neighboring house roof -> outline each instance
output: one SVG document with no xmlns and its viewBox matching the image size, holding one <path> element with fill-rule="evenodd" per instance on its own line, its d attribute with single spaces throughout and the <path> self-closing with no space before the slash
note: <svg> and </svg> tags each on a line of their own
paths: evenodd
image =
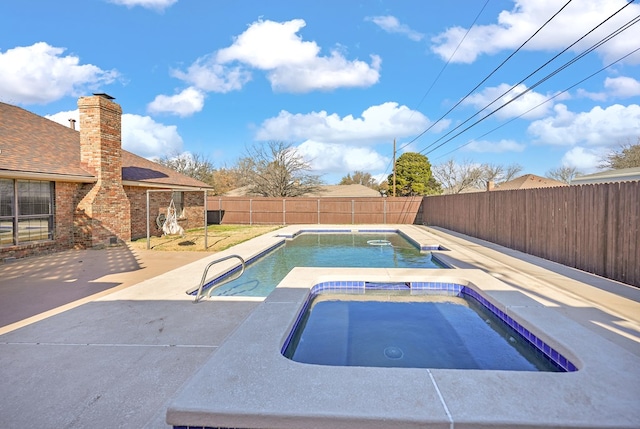
<svg viewBox="0 0 640 429">
<path fill-rule="evenodd" d="M 569 186 L 565 183 L 552 179 L 530 174 L 526 174 L 510 181 L 504 182 L 497 185 L 492 191 L 513 190 L 523 189 L 544 188 L 550 187 Z"/>
<path fill-rule="evenodd" d="M 0 172 L 1 176 L 44 178 L 51 180 L 87 182 L 96 182 L 96 177 L 82 168 L 80 160 L 80 135 L 78 131 L 27 111 L 21 108 L 0 102 Z M 136 182 L 131 184 L 156 187 L 212 188 L 211 186 L 156 163 L 122 149 L 122 182 Z"/>
<path fill-rule="evenodd" d="M 632 168 L 628 168 L 604 171 L 592 174 L 575 177 L 571 182 L 571 185 L 602 183 L 629 181 L 640 181 L 640 167 L 634 167 Z"/>
<path fill-rule="evenodd" d="M 381 197 L 380 192 L 376 190 L 360 184 L 351 184 L 349 185 L 330 185 L 320 186 L 317 192 L 314 192 L 304 195 L 304 197 Z"/>
<path fill-rule="evenodd" d="M 359 184 L 354 184 L 350 185 L 329 185 L 319 186 L 318 191 L 302 195 L 302 197 L 318 198 L 337 197 L 381 197 L 381 194 L 375 190 Z M 246 186 L 234 189 L 223 194 L 225 196 L 251 196 L 253 195 L 249 192 L 250 186 Z"/>
<path fill-rule="evenodd" d="M 486 188 L 470 187 L 468 187 L 456 192 L 457 191 L 451 190 L 453 189 L 447 188 L 443 189 L 443 191 L 442 195 L 446 195 L 463 194 L 471 193 L 486 192 L 487 190 Z"/>
</svg>

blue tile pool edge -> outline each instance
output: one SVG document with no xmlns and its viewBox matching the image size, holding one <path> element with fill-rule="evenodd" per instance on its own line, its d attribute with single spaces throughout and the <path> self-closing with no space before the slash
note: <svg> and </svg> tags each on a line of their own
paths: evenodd
<svg viewBox="0 0 640 429">
<path fill-rule="evenodd" d="M 470 287 L 455 283 L 443 282 L 398 282 L 378 283 L 362 281 L 328 281 L 315 284 L 310 290 L 309 296 L 300 310 L 294 323 L 291 328 L 281 349 L 281 353 L 284 354 L 295 332 L 295 327 L 299 325 L 314 297 L 323 293 L 360 294 L 364 294 L 367 289 L 384 290 L 402 290 L 411 289 L 411 294 L 418 295 L 436 292 L 440 295 L 463 296 L 472 298 L 514 330 L 518 335 L 562 372 L 574 372 L 579 369 L 564 356 L 552 347 L 532 333 L 510 316 L 501 310 L 478 292 Z"/>
</svg>

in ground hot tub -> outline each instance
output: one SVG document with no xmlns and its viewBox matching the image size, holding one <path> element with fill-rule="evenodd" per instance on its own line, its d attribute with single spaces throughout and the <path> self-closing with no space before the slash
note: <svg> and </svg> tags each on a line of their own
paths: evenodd
<svg viewBox="0 0 640 429">
<path fill-rule="evenodd" d="M 225 341 L 205 364 L 168 404 L 166 422 L 177 428 L 186 426 L 279 429 L 312 427 L 320 429 L 355 428 L 385 429 L 391 427 L 413 429 L 458 427 L 531 428 L 568 427 L 582 428 L 603 427 L 636 428 L 640 412 L 637 408 L 638 358 L 567 318 L 552 305 L 536 301 L 515 288 L 477 269 L 411 269 L 295 268 Z M 369 295 L 372 290 L 392 285 L 400 290 L 408 288 L 411 295 L 419 296 L 433 294 L 464 299 L 469 306 L 481 305 L 519 334 L 510 336 L 539 350 L 566 371 L 438 368 L 432 362 L 423 367 L 390 367 L 298 362 L 283 356 L 288 344 L 294 344 L 295 327 L 300 326 L 310 304 L 309 295 L 343 291 L 346 295 Z M 404 343 L 381 342 L 368 352 L 389 361 L 407 359 L 412 352 Z M 350 343 L 334 335 L 335 342 Z M 387 289 L 376 293 L 392 295 Z"/>
<path fill-rule="evenodd" d="M 442 284 L 440 290 L 430 283 L 427 289 L 417 282 L 413 289 L 409 283 L 393 283 L 379 284 L 363 282 L 358 294 L 348 293 L 338 288 L 325 292 L 312 293 L 305 306 L 305 310 L 292 330 L 283 349 L 283 355 L 297 362 L 322 365 L 343 366 L 466 369 L 562 372 L 576 370 L 575 366 L 557 352 L 539 342 L 518 326 L 512 327 L 462 285 Z"/>
</svg>

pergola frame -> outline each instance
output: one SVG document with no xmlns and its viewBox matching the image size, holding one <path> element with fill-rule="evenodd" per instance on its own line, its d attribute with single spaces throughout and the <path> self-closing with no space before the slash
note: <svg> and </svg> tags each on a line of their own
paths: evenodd
<svg viewBox="0 0 640 429">
<path fill-rule="evenodd" d="M 180 189 L 176 188 L 177 189 L 146 190 L 146 221 L 147 243 L 147 249 L 150 250 L 150 193 L 168 192 L 183 191 L 198 191 L 181 188 Z M 204 250 L 207 250 L 208 246 L 207 213 L 207 190 L 203 190 L 204 199 L 203 210 L 204 236 Z"/>
</svg>

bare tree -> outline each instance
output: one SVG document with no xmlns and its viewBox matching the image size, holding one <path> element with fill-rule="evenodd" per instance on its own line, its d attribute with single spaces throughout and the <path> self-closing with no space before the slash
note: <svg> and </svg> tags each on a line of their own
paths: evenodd
<svg viewBox="0 0 640 429">
<path fill-rule="evenodd" d="M 546 177 L 566 183 L 570 184 L 573 179 L 578 175 L 583 174 L 575 167 L 563 166 L 561 167 L 553 168 L 546 173 Z"/>
<path fill-rule="evenodd" d="M 458 165 L 453 159 L 451 159 L 441 164 L 433 166 L 432 170 L 434 178 L 442 185 L 446 193 L 456 194 L 472 188 L 478 187 L 481 181 L 483 172 L 482 167 L 467 160 Z"/>
<path fill-rule="evenodd" d="M 518 164 L 513 164 L 506 166 L 491 164 L 482 164 L 480 167 L 483 172 L 482 176 L 478 184 L 480 188 L 486 188 L 489 182 L 492 182 L 496 184 L 502 183 L 513 179 L 523 168 Z"/>
<path fill-rule="evenodd" d="M 211 161 L 206 156 L 199 154 L 173 152 L 169 155 L 154 159 L 154 161 L 164 166 L 172 169 L 180 173 L 198 180 L 215 187 L 214 175 L 215 169 Z"/>
<path fill-rule="evenodd" d="M 295 197 L 311 192 L 317 191 L 318 187 L 322 182 L 319 176 L 310 173 L 311 169 L 310 163 L 303 158 L 293 146 L 278 141 L 271 141 L 264 145 L 255 145 L 247 149 L 247 156 L 241 159 L 238 164 L 238 170 L 243 176 L 243 182 L 249 186 L 250 192 L 267 197 Z"/>
<path fill-rule="evenodd" d="M 214 171 L 213 175 L 214 185 L 214 195 L 220 195 L 232 190 L 241 186 L 241 176 L 239 172 L 234 168 L 228 168 L 224 167 L 218 169 Z"/>
<path fill-rule="evenodd" d="M 637 143 L 633 144 L 629 140 L 625 143 L 621 144 L 619 150 L 614 150 L 608 153 L 598 167 L 608 169 L 616 169 L 640 167 L 640 137 L 637 138 Z"/>
</svg>

